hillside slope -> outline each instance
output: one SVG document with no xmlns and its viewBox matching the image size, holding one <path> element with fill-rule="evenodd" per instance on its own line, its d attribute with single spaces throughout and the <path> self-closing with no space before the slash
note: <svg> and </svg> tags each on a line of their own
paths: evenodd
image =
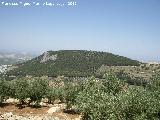
<svg viewBox="0 0 160 120">
<path fill-rule="evenodd" d="M 82 50 L 63 50 L 59 51 L 48 51 L 37 57 L 24 63 L 16 65 L 19 67 L 7 73 L 10 77 L 10 75 L 19 76 L 24 76 L 29 75 L 36 76 L 40 76 L 44 75 L 51 76 L 55 77 L 59 75 L 64 75 L 70 77 L 78 76 L 79 77 L 84 77 L 88 76 L 95 75 L 96 71 L 103 65 L 114 66 L 129 66 L 127 65 L 135 66 L 139 66 L 140 62 L 124 57 L 105 52 L 88 51 Z"/>
</svg>

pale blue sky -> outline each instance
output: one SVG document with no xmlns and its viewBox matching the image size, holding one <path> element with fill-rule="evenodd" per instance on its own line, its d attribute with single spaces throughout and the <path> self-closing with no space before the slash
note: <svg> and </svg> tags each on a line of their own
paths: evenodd
<svg viewBox="0 0 160 120">
<path fill-rule="evenodd" d="M 71 7 L 36 7 L 22 8 L 24 7 L 6 7 L 0 6 L 0 49 L 12 51 L 13 50 L 26 52 L 28 51 L 43 52 L 47 50 L 75 49 L 82 49 L 89 50 L 104 51 L 129 57 L 135 59 L 143 61 L 160 61 L 160 0 L 73 0 L 77 2 L 77 6 Z M 65 1 L 72 1 L 70 0 L 62 0 Z M 1 3 L 4 0 L 0 0 Z"/>
</svg>

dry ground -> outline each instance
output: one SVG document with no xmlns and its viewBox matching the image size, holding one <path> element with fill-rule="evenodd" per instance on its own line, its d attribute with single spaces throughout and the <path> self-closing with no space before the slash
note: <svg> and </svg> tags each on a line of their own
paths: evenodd
<svg viewBox="0 0 160 120">
<path fill-rule="evenodd" d="M 29 115 L 34 116 L 38 116 L 36 115 L 41 116 L 42 116 L 46 114 L 47 114 L 47 112 L 50 108 L 51 107 L 47 107 L 35 108 L 27 107 L 20 109 L 14 104 L 12 103 L 3 103 L 0 108 L 0 114 L 8 113 L 11 112 L 15 115 L 22 116 L 31 116 Z M 52 114 L 52 116 L 60 118 L 60 119 L 67 118 L 71 119 L 71 120 L 79 117 L 79 115 L 77 114 L 72 114 L 64 113 L 63 110 L 59 110 L 61 111 L 58 111 Z"/>
</svg>

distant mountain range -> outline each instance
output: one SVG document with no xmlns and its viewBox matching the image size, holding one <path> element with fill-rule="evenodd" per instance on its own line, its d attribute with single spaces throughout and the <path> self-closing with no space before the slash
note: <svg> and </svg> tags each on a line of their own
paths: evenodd
<svg viewBox="0 0 160 120">
<path fill-rule="evenodd" d="M 35 55 L 27 54 L 28 53 L 23 53 L 9 52 L 0 52 L 0 65 L 8 65 L 20 63 L 25 61 L 30 60 L 35 57 Z"/>
<path fill-rule="evenodd" d="M 61 50 L 59 51 L 48 51 L 37 57 L 23 63 L 19 64 L 16 65 L 15 69 L 12 70 L 7 73 L 8 76 L 24 76 L 28 75 L 35 76 L 50 76 L 55 77 L 61 75 L 67 76 L 70 77 L 84 77 L 89 76 L 96 75 L 97 70 L 103 65 L 114 66 L 139 66 L 141 62 L 134 60 L 122 56 L 111 54 L 113 53 L 101 52 L 92 51 L 80 50 Z"/>
</svg>

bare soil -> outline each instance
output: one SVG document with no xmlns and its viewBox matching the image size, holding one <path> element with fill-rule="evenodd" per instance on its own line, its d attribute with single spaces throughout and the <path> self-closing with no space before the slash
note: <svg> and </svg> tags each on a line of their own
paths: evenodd
<svg viewBox="0 0 160 120">
<path fill-rule="evenodd" d="M 0 112 L 1 114 L 6 113 L 12 112 L 14 115 L 23 116 L 27 116 L 32 115 L 30 116 L 35 116 L 39 115 L 37 116 L 42 116 L 48 113 L 46 112 L 51 108 L 49 107 L 43 107 L 37 108 L 27 107 L 20 109 L 14 104 L 12 103 L 3 103 L 0 107 Z M 67 118 L 74 119 L 79 117 L 79 114 L 72 114 L 64 113 L 63 110 L 59 110 L 61 111 L 58 111 L 52 114 L 53 116 L 61 118 L 65 118 L 65 117 Z"/>
</svg>

